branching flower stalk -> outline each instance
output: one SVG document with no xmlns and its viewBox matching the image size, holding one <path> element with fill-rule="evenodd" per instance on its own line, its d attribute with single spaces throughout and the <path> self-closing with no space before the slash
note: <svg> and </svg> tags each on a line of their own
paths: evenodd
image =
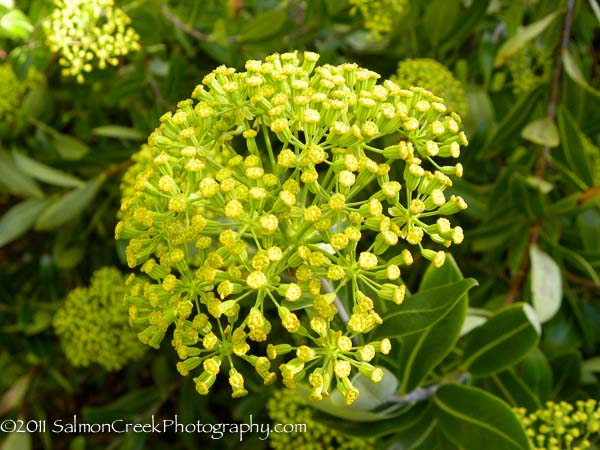
<svg viewBox="0 0 600 450">
<path fill-rule="evenodd" d="M 415 250 L 438 267 L 444 263 L 446 252 L 429 247 L 457 245 L 464 239 L 461 227 L 453 227 L 446 217 L 467 208 L 463 199 L 443 192 L 452 185 L 451 176 L 462 176 L 462 165 L 456 161 L 467 142 L 458 114 L 448 113 L 442 99 L 421 88 L 401 89 L 392 81 L 377 82 L 380 75 L 352 64 L 316 67 L 317 53 L 271 55 L 263 61 L 248 61 L 244 73 L 223 66 L 206 76 L 190 98 L 179 103 L 176 113 L 166 113 L 137 160 L 125 176 L 120 220 L 115 238 L 129 240 L 126 254 L 130 268 L 141 266 L 142 275 L 130 275 L 127 299 L 131 325 L 139 330 L 139 340 L 157 349 L 169 330 L 173 328 L 171 343 L 182 361 L 177 365 L 181 375 L 195 374 L 196 390 L 206 395 L 220 372 L 227 372 L 234 398 L 246 395 L 242 364 L 250 364 L 267 385 L 276 380 L 271 361 L 280 360 L 279 369 L 285 385 L 291 388 L 306 380 L 312 388 L 311 398 L 318 401 L 337 389 L 349 405 L 360 395 L 351 380 L 359 374 L 379 383 L 384 372 L 374 364 L 376 355 L 390 353 L 390 339 L 366 342 L 367 334 L 382 323 L 381 313 L 402 303 L 407 289 L 401 279 L 401 269 L 412 264 Z M 348 316 L 346 324 L 335 301 L 342 289 L 347 292 Z M 292 336 L 279 342 L 269 334 L 274 326 L 282 327 Z M 381 146 L 384 135 L 394 144 Z"/>
</svg>

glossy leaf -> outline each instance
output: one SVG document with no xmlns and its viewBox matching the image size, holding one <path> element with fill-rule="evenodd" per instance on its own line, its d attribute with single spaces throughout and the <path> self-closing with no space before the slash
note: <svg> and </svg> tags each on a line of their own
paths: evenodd
<svg viewBox="0 0 600 450">
<path fill-rule="evenodd" d="M 408 296 L 402 304 L 384 318 L 383 324 L 373 332 L 375 338 L 388 337 L 397 337 L 412 334 L 429 327 L 433 325 L 446 316 L 470 289 L 478 284 L 474 279 L 465 279 L 460 281 L 431 289 L 420 291 L 419 293 Z"/>
<path fill-rule="evenodd" d="M 589 92 L 597 96 L 600 95 L 600 91 L 592 87 L 587 81 L 583 75 L 579 66 L 577 62 L 567 48 L 562 51 L 562 58 L 563 64 L 565 71 L 571 79 L 583 88 Z"/>
<path fill-rule="evenodd" d="M 400 348 L 398 364 L 401 370 L 399 377 L 400 381 L 399 393 L 403 395 L 418 387 L 426 377 L 449 353 L 457 341 L 466 315 L 468 304 L 468 295 L 465 293 L 448 313 L 437 323 L 415 334 L 403 337 L 399 340 Z M 424 290 L 446 285 L 464 279 L 454 259 L 450 256 L 441 268 L 436 268 L 430 265 L 422 279 L 420 290 Z"/>
<path fill-rule="evenodd" d="M 549 398 L 550 393 L 553 381 L 552 371 L 548 361 L 542 351 L 535 349 L 524 358 L 516 367 L 516 371 L 526 384 L 534 393 L 542 403 L 546 402 Z"/>
<path fill-rule="evenodd" d="M 561 147 L 567 163 L 570 169 L 575 171 L 580 178 L 585 182 L 588 187 L 594 185 L 594 179 L 591 170 L 592 166 L 585 151 L 587 137 L 585 136 L 577 123 L 570 113 L 564 108 L 560 108 L 558 112 L 558 122 L 561 138 Z"/>
<path fill-rule="evenodd" d="M 536 245 L 531 245 L 529 250 L 531 266 L 531 280 L 532 302 L 541 323 L 544 323 L 551 319 L 559 310 L 563 296 L 561 270 L 557 263 L 548 254 L 544 252 Z"/>
<path fill-rule="evenodd" d="M 17 9 L 13 9 L 13 10 L 4 15 L 0 19 L 0 33 L 4 36 L 12 39 L 17 38 L 27 38 L 34 28 L 27 16 L 21 11 Z"/>
<path fill-rule="evenodd" d="M 486 375 L 506 369 L 516 363 L 528 354 L 537 345 L 541 332 L 540 324 L 533 309 L 528 304 L 517 304 L 502 310 L 493 316 L 483 325 L 475 329 L 463 338 L 465 347 L 462 367 L 472 373 L 479 375 Z"/>
<path fill-rule="evenodd" d="M 530 446 L 524 429 L 512 410 L 502 401 L 480 389 L 454 384 L 441 386 L 433 399 L 438 411 L 437 418 L 440 426 L 447 438 L 465 450 L 529 450 Z"/>
</svg>

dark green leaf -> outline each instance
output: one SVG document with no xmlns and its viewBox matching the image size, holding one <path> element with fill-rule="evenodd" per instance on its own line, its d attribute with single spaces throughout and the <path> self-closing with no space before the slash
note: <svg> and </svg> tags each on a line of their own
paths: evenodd
<svg viewBox="0 0 600 450">
<path fill-rule="evenodd" d="M 374 331 L 374 338 L 385 337 L 397 337 L 412 334 L 429 327 L 433 325 L 446 316 L 470 289 L 478 284 L 474 279 L 467 279 L 439 287 L 422 291 L 416 294 L 408 296 L 405 301 L 384 318 L 383 324 Z"/>
<path fill-rule="evenodd" d="M 592 165 L 585 151 L 587 138 L 583 133 L 577 123 L 571 115 L 566 109 L 561 107 L 558 112 L 558 122 L 561 139 L 561 145 L 566 161 L 571 169 L 590 187 L 594 185 L 594 180 L 591 169 Z"/>
<path fill-rule="evenodd" d="M 403 395 L 417 388 L 430 372 L 444 359 L 454 346 L 459 337 L 468 307 L 468 296 L 466 292 L 442 320 L 418 333 L 400 338 L 400 353 L 399 357 L 400 381 L 399 393 Z M 426 290 L 464 279 L 454 259 L 451 256 L 441 268 L 436 268 L 431 265 L 427 270 L 422 280 L 419 290 Z"/>
<path fill-rule="evenodd" d="M 247 23 L 242 32 L 238 36 L 239 42 L 245 43 L 267 39 L 280 31 L 287 21 L 285 9 L 274 9 L 256 15 L 251 21 Z"/>
<path fill-rule="evenodd" d="M 453 384 L 440 387 L 434 398 L 434 402 L 438 410 L 437 416 L 440 426 L 447 438 L 465 450 L 529 450 L 530 446 L 523 427 L 513 412 L 504 402 L 480 389 Z"/>
<path fill-rule="evenodd" d="M 131 391 L 114 402 L 110 404 L 96 407 L 87 407 L 83 409 L 83 417 L 90 423 L 108 423 L 117 419 L 131 419 L 148 413 L 159 404 L 160 398 L 160 393 L 157 387 L 148 387 L 150 388 L 139 389 Z"/>
<path fill-rule="evenodd" d="M 483 325 L 475 329 L 463 338 L 465 346 L 463 367 L 474 374 L 485 375 L 500 371 L 511 366 L 527 355 L 537 345 L 541 331 L 540 325 L 534 310 L 528 304 L 517 304 L 504 309 L 493 316 Z"/>
</svg>

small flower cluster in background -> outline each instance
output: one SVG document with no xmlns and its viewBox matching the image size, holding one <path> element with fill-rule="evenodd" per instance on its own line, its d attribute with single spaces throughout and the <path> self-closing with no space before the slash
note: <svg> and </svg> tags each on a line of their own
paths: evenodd
<svg viewBox="0 0 600 450">
<path fill-rule="evenodd" d="M 522 408 L 515 409 L 517 414 L 523 424 L 530 439 L 534 450 L 584 450 L 591 447 L 591 440 L 600 434 L 600 406 L 597 401 L 591 399 L 584 401 L 577 401 L 574 405 L 563 401 L 557 403 L 548 401 L 543 409 L 530 413 Z"/>
<path fill-rule="evenodd" d="M 442 64 L 430 58 L 416 58 L 414 59 L 405 59 L 398 64 L 397 72 L 392 80 L 402 87 L 407 88 L 411 86 L 419 86 L 426 89 L 443 98 L 450 110 L 462 115 L 466 114 L 467 105 L 465 92 L 460 81 L 456 80 L 451 71 Z"/>
<path fill-rule="evenodd" d="M 40 73 L 35 70 L 29 70 L 24 80 L 19 80 L 13 70 L 9 63 L 2 63 L 0 66 L 0 128 L 11 128 L 15 126 L 15 122 L 20 121 L 20 115 L 25 114 L 21 107 L 26 96 L 30 91 L 42 82 L 42 77 Z"/>
<path fill-rule="evenodd" d="M 363 18 L 365 27 L 371 31 L 374 40 L 379 41 L 392 31 L 394 20 L 404 15 L 410 3 L 406 0 L 348 0 L 352 6 L 351 14 L 356 14 L 358 11 Z"/>
<path fill-rule="evenodd" d="M 136 51 L 140 48 L 138 34 L 130 25 L 131 20 L 123 11 L 114 5 L 114 0 L 56 0 L 56 8 L 44 23 L 48 44 L 52 52 L 58 54 L 63 76 L 75 77 L 81 84 L 84 80 L 84 74 L 91 71 L 96 67 L 103 69 L 108 65 L 117 66 L 120 57 Z"/>
<path fill-rule="evenodd" d="M 107 370 L 118 370 L 130 361 L 137 359 L 144 353 L 145 347 L 139 343 L 135 332 L 128 326 L 126 314 L 123 307 L 123 298 L 125 291 L 125 281 L 117 268 L 105 267 L 94 272 L 89 288 L 80 287 L 71 291 L 54 317 L 54 327 L 66 356 L 73 365 L 87 367 L 93 364 L 99 364 Z"/>
<path fill-rule="evenodd" d="M 234 398 L 247 394 L 239 363 L 251 364 L 268 385 L 276 379 L 272 361 L 289 358 L 278 365 L 284 384 L 293 389 L 298 381 L 309 380 L 314 401 L 328 396 L 335 386 L 349 405 L 360 395 L 350 379 L 359 373 L 377 383 L 384 372 L 373 364 L 376 355 L 390 353 L 390 339 L 359 343 L 359 339 L 382 323 L 381 313 L 403 302 L 406 290 L 401 278 L 402 267 L 412 264 L 414 250 L 438 267 L 444 263 L 446 251 L 427 248 L 426 235 L 434 246 L 460 244 L 464 234 L 445 217 L 467 208 L 463 199 L 443 193 L 452 183 L 450 176 L 462 176 L 462 167 L 456 160 L 467 143 L 458 114 L 447 112 L 443 100 L 420 88 L 402 89 L 390 81 L 378 84 L 378 74 L 351 64 L 315 67 L 319 55 L 288 53 L 267 57 L 265 61 L 247 61 L 245 73 L 222 67 L 207 75 L 190 99 L 180 102 L 176 113 L 167 113 L 125 179 L 120 221 L 116 229 L 116 238 L 129 240 L 126 252 L 129 267 L 141 266 L 142 276 L 131 275 L 127 300 L 131 325 L 140 329 L 139 340 L 157 349 L 170 327 L 174 327 L 171 343 L 182 361 L 177 365 L 181 374 L 200 372 L 194 379 L 198 393 L 207 394 L 220 371 L 227 371 Z M 274 326 L 282 327 L 293 336 L 282 342 L 272 342 L 269 334 Z M 347 289 L 347 324 L 339 315 L 341 289 Z M 392 135 L 394 144 L 381 148 L 379 138 Z M 393 180 L 390 166 L 398 166 L 402 180 Z M 266 343 L 266 356 L 256 352 L 260 348 L 255 343 Z"/>
<path fill-rule="evenodd" d="M 508 71 L 512 80 L 512 88 L 515 95 L 526 95 L 532 91 L 548 82 L 550 78 L 552 70 L 553 54 L 547 49 L 537 48 L 534 44 L 530 43 L 525 46 L 515 55 L 507 61 L 507 65 Z"/>
<path fill-rule="evenodd" d="M 315 410 L 296 393 L 291 394 L 283 390 L 276 390 L 267 403 L 268 413 L 274 424 L 306 424 L 306 432 L 282 433 L 273 433 L 269 435 L 270 446 L 275 450 L 300 449 L 339 450 L 371 450 L 375 448 L 375 439 L 350 436 L 326 425 L 314 417 Z"/>
</svg>

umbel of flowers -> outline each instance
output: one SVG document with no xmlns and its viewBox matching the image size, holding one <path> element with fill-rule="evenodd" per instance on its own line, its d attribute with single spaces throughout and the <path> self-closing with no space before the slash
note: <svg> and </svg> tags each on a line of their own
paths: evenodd
<svg viewBox="0 0 600 450">
<path fill-rule="evenodd" d="M 306 432 L 278 433 L 269 434 L 270 447 L 276 450 L 298 449 L 331 450 L 373 450 L 375 446 L 375 439 L 350 436 L 326 425 L 314 417 L 314 410 L 299 394 L 286 392 L 285 390 L 276 390 L 267 403 L 268 413 L 274 424 L 306 424 Z"/>
<path fill-rule="evenodd" d="M 441 63 L 429 58 L 417 58 L 413 59 L 405 59 L 398 64 L 397 72 L 392 79 L 395 82 L 402 88 L 407 88 L 411 86 L 419 86 L 431 91 L 437 95 L 443 97 L 449 109 L 463 115 L 466 113 L 467 105 L 466 96 L 463 88 L 461 82 L 455 79 L 451 71 Z"/>
<path fill-rule="evenodd" d="M 37 86 L 41 84 L 43 80 L 41 74 L 33 69 L 29 70 L 25 79 L 19 80 L 8 62 L 0 64 L 0 133 L 7 131 L 13 131 L 21 126 L 26 117 L 26 112 L 22 106 L 29 92 Z"/>
<path fill-rule="evenodd" d="M 463 240 L 461 227 L 453 227 L 447 217 L 467 207 L 462 198 L 444 193 L 452 185 L 451 176 L 462 176 L 462 167 L 456 160 L 467 143 L 458 114 L 447 112 L 443 100 L 420 88 L 402 89 L 389 80 L 378 84 L 379 75 L 354 64 L 316 66 L 317 53 L 287 53 L 247 62 L 245 72 L 221 66 L 205 77 L 190 99 L 180 102 L 176 112 L 165 114 L 145 147 L 147 167 L 133 166 L 137 174 L 121 205 L 121 220 L 116 226 L 116 238 L 129 240 L 126 252 L 129 267 L 141 266 L 142 276 L 131 275 L 126 299 L 131 325 L 140 330 L 139 340 L 156 348 L 172 328 L 171 343 L 181 359 L 177 369 L 185 376 L 193 372 L 198 393 L 207 394 L 220 372 L 227 372 L 234 398 L 247 394 L 239 365 L 251 364 L 268 385 L 275 380 L 274 361 L 278 362 L 283 381 L 289 388 L 306 379 L 312 388 L 311 399 L 320 400 L 337 388 L 349 405 L 360 395 L 351 380 L 358 373 L 378 383 L 384 372 L 373 364 L 376 354 L 390 352 L 390 339 L 369 342 L 365 336 L 382 322 L 381 313 L 403 302 L 406 289 L 401 280 L 401 270 L 412 263 L 415 251 L 441 267 L 445 258 L 444 248 Z M 283 327 L 291 336 L 280 341 L 269 334 L 274 325 Z M 385 135 L 393 145 L 379 145 Z M 391 173 L 402 174 L 399 180 L 391 178 Z"/>
<path fill-rule="evenodd" d="M 144 353 L 145 348 L 138 340 L 135 332 L 129 327 L 123 305 L 123 298 L 126 289 L 124 277 L 115 267 L 105 267 L 94 272 L 89 287 L 80 287 L 71 291 L 54 317 L 54 326 L 64 352 L 71 363 L 76 366 L 87 367 L 95 363 L 101 365 L 107 370 L 118 370 L 130 361 L 137 359 Z"/>
<path fill-rule="evenodd" d="M 55 0 L 56 7 L 43 25 L 47 36 L 47 42 L 52 52 L 58 54 L 63 76 L 74 76 L 80 83 L 84 81 L 84 74 L 91 71 L 96 67 L 103 69 L 109 65 L 116 66 L 120 57 L 136 51 L 140 48 L 138 35 L 130 25 L 131 20 L 123 11 L 114 5 L 114 0 Z"/>
<path fill-rule="evenodd" d="M 585 401 L 581 400 L 573 404 L 562 401 L 557 403 L 548 401 L 542 409 L 528 414 L 524 408 L 515 409 L 517 414 L 525 428 L 534 450 L 584 450 L 591 447 L 591 443 L 600 437 L 600 405 L 596 400 L 590 399 Z"/>
<path fill-rule="evenodd" d="M 409 7 L 409 0 L 349 0 L 350 5 L 352 5 L 351 14 L 355 14 L 359 12 L 363 19 L 365 27 L 370 30 L 374 40 L 379 41 L 393 30 L 394 19 L 397 19 L 405 15 Z"/>
</svg>

